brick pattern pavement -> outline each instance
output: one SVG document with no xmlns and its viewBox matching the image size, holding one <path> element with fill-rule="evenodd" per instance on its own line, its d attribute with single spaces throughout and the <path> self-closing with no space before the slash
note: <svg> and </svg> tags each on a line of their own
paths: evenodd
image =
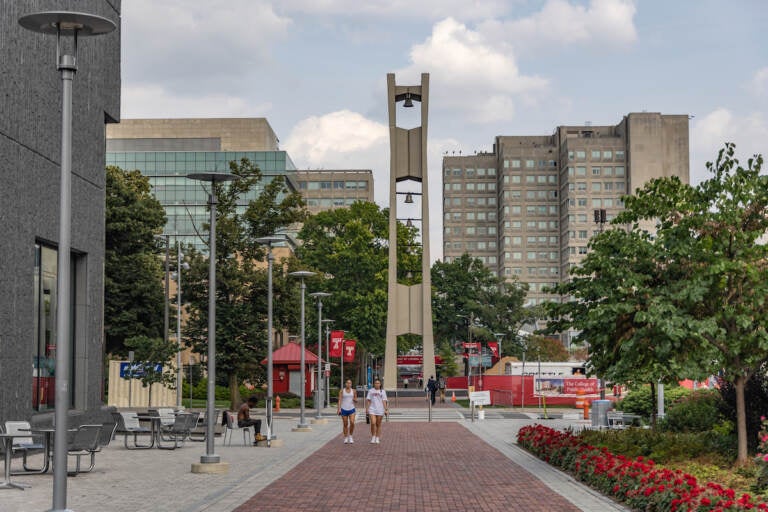
<svg viewBox="0 0 768 512">
<path fill-rule="evenodd" d="M 364 423 L 357 425 L 354 445 L 343 444 L 340 434 L 287 473 L 237 508 L 236 512 L 329 511 L 369 509 L 379 511 L 475 511 L 568 512 L 580 510 L 497 450 L 459 424 L 451 423 L 383 423 L 381 445 L 371 445 L 369 431 Z"/>
</svg>

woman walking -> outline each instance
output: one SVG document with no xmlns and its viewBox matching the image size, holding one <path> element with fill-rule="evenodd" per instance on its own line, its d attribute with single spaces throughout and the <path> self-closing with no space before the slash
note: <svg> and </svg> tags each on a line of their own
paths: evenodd
<svg viewBox="0 0 768 512">
<path fill-rule="evenodd" d="M 352 381 L 348 378 L 345 383 L 345 387 L 340 390 L 338 401 L 337 415 L 342 416 L 344 441 L 345 444 L 354 443 L 353 435 L 355 426 L 355 419 L 357 398 L 356 391 L 352 389 Z"/>
<path fill-rule="evenodd" d="M 369 390 L 366 399 L 366 405 L 370 420 L 372 438 L 370 444 L 380 444 L 380 439 L 381 425 L 384 415 L 388 413 L 388 402 L 385 390 L 381 389 L 381 381 L 377 378 L 374 382 L 374 387 Z"/>
</svg>

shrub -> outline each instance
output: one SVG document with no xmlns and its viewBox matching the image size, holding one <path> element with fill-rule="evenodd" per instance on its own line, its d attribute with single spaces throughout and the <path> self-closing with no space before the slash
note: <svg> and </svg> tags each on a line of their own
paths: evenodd
<svg viewBox="0 0 768 512">
<path fill-rule="evenodd" d="M 702 432 L 711 430 L 724 419 L 721 412 L 722 406 L 722 399 L 718 392 L 702 390 L 680 398 L 670 405 L 663 423 L 663 428 L 673 432 Z"/>
<path fill-rule="evenodd" d="M 650 385 L 643 385 L 633 389 L 617 404 L 617 408 L 625 412 L 636 414 L 644 418 L 648 418 L 654 413 L 655 409 L 654 403 L 655 399 L 652 397 Z M 686 388 L 675 386 L 672 387 L 666 386 L 664 395 L 665 411 L 671 406 L 671 404 L 683 396 L 686 396 L 692 392 Z"/>
</svg>

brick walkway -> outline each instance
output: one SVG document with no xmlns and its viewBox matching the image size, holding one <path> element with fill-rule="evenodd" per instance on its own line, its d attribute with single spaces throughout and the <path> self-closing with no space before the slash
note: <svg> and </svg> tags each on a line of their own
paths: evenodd
<svg viewBox="0 0 768 512">
<path fill-rule="evenodd" d="M 354 445 L 344 445 L 340 435 L 235 510 L 239 512 L 330 511 L 370 509 L 380 511 L 452 511 L 471 510 L 484 511 L 567 512 L 580 510 L 546 486 L 524 469 L 460 425 L 453 423 L 385 423 L 382 427 L 382 440 L 380 445 L 371 445 L 367 424 L 358 424 Z"/>
</svg>

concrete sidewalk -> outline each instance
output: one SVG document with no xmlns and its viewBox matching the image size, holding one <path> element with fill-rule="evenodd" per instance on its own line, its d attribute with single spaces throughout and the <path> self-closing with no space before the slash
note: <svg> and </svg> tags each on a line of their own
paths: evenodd
<svg viewBox="0 0 768 512">
<path fill-rule="evenodd" d="M 224 447 L 218 438 L 215 452 L 231 465 L 229 473 L 222 475 L 191 474 L 190 469 L 205 451 L 204 443 L 189 442 L 177 450 L 125 450 L 120 435 L 98 456 L 95 472 L 68 478 L 68 507 L 76 512 L 126 511 L 191 512 L 214 510 L 266 511 L 293 510 L 338 510 L 352 506 L 376 507 L 381 510 L 461 510 L 582 511 L 613 511 L 626 510 L 524 452 L 513 444 L 517 429 L 535 421 L 528 419 L 498 419 L 472 423 L 466 420 L 429 423 L 390 422 L 383 425 L 382 444 L 372 446 L 364 416 L 358 420 L 355 445 L 342 444 L 339 421 L 334 415 L 327 424 L 313 424 L 311 432 L 291 432 L 295 419 L 278 417 L 276 432 L 285 446 L 268 448 L 234 445 L 242 438 L 235 435 L 232 447 Z M 51 508 L 52 476 L 48 475 L 15 476 L 12 480 L 31 484 L 27 490 L 0 490 L 0 512 L 44 511 Z M 552 419 L 546 424 L 557 428 L 570 426 L 572 422 Z"/>
</svg>

